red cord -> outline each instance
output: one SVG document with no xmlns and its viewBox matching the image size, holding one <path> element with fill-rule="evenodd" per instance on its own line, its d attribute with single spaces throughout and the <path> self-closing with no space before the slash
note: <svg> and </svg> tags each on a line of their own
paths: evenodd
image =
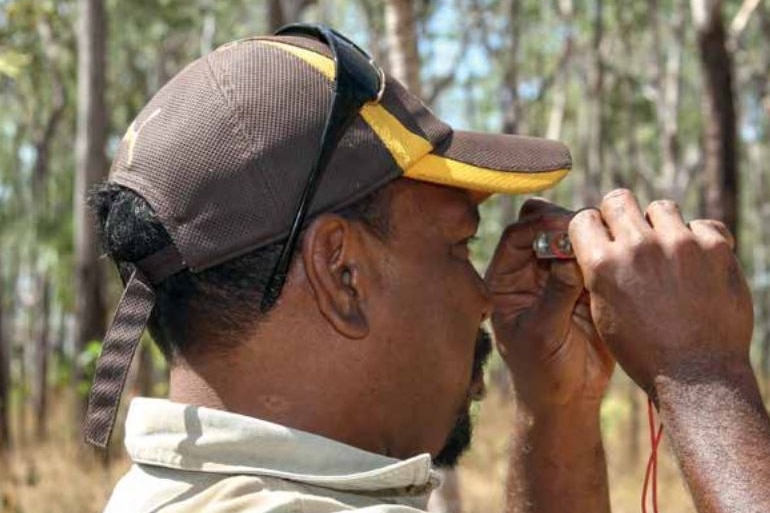
<svg viewBox="0 0 770 513">
<path fill-rule="evenodd" d="M 648 400 L 648 415 L 651 450 L 646 469 L 643 487 L 641 504 L 642 508 L 642 513 L 647 513 L 647 494 L 650 481 L 652 477 L 652 497 L 653 513 L 658 513 L 657 496 L 657 453 L 658 447 L 662 438 L 663 430 L 662 424 L 656 431 L 655 425 L 654 408 L 652 400 Z"/>
</svg>

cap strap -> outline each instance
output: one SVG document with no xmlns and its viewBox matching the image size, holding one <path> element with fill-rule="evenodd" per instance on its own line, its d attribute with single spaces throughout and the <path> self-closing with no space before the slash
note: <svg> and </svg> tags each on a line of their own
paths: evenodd
<svg viewBox="0 0 770 513">
<path fill-rule="evenodd" d="M 174 244 L 169 244 L 162 249 L 142 259 L 135 262 L 135 266 L 143 272 L 152 284 L 158 284 L 168 277 L 181 271 L 186 267 L 181 255 Z"/>
<path fill-rule="evenodd" d="M 104 449 L 109 442 L 114 426 L 122 393 L 132 359 L 155 303 L 155 296 L 148 279 L 139 269 L 135 269 L 131 275 L 117 307 L 115 315 L 104 340 L 101 353 L 97 361 L 95 373 L 90 393 L 84 428 L 84 437 L 86 442 Z"/>
</svg>

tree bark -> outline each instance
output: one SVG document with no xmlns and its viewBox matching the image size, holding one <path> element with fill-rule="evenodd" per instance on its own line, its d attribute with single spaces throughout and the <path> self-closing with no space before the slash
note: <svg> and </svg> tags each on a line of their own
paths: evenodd
<svg viewBox="0 0 770 513">
<path fill-rule="evenodd" d="M 384 14 L 380 8 L 381 4 L 379 0 L 360 0 L 361 7 L 364 12 L 367 23 L 368 49 L 374 60 L 381 66 L 387 67 L 387 53 L 383 47 L 382 43 L 385 39 Z"/>
<path fill-rule="evenodd" d="M 705 183 L 703 216 L 723 221 L 734 234 L 738 237 L 738 190 L 739 186 L 737 124 L 733 85 L 733 66 L 732 57 L 727 46 L 727 34 L 723 17 L 721 0 L 691 0 L 692 15 L 696 29 L 704 87 L 702 101 L 705 127 L 704 134 L 704 171 Z"/>
<path fill-rule="evenodd" d="M 136 384 L 136 390 L 139 395 L 145 397 L 152 397 L 154 388 L 155 381 L 154 377 L 155 373 L 155 369 L 151 349 L 148 344 L 142 344 L 139 350 L 139 363 Z"/>
<path fill-rule="evenodd" d="M 770 206 L 765 199 L 769 184 L 767 177 L 767 173 L 762 164 L 770 153 L 764 148 L 762 142 L 756 141 L 750 145 L 748 152 L 748 164 L 758 171 L 747 175 L 747 182 L 751 196 L 752 208 L 747 210 L 748 220 L 755 229 L 755 240 L 752 246 L 752 257 L 754 297 L 757 317 L 756 321 L 759 349 L 758 374 L 762 377 L 759 381 L 765 396 L 770 392 L 770 286 L 768 286 L 768 255 L 767 248 L 770 243 Z"/>
<path fill-rule="evenodd" d="M 502 96 L 502 110 L 503 120 L 502 133 L 517 134 L 521 132 L 522 108 L 519 93 L 519 78 L 518 74 L 521 28 L 521 0 L 509 0 L 508 25 L 509 38 L 505 54 L 501 55 L 502 59 L 503 73 Z"/>
<path fill-rule="evenodd" d="M 767 271 L 767 244 L 770 244 L 770 205 L 766 200 L 766 195 L 770 187 L 770 182 L 765 164 L 770 156 L 770 149 L 767 142 L 770 138 L 770 119 L 766 118 L 762 137 L 755 143 L 755 156 L 751 161 L 757 173 L 750 173 L 748 178 L 756 181 L 750 186 L 755 195 L 755 207 L 752 212 L 757 216 L 755 223 L 761 238 L 754 246 L 755 272 L 764 281 Z M 762 65 L 758 76 L 753 80 L 758 100 L 765 106 L 768 118 L 770 118 L 770 87 L 767 82 L 770 75 L 770 8 L 763 2 L 757 8 L 763 42 L 762 49 Z M 763 377 L 765 399 L 770 398 L 770 288 L 764 288 L 759 296 L 759 324 L 764 327 L 760 348 L 760 371 Z"/>
<path fill-rule="evenodd" d="M 10 429 L 10 423 L 9 419 L 10 413 L 9 405 L 10 389 L 10 345 L 5 328 L 5 311 L 4 307 L 5 293 L 2 256 L 0 254 L 0 456 L 11 448 Z"/>
<path fill-rule="evenodd" d="M 105 309 L 98 257 L 97 234 L 94 222 L 85 204 L 85 195 L 91 186 L 104 178 L 107 168 L 105 145 L 108 124 L 104 97 L 105 79 L 106 18 L 103 0 L 79 0 L 79 21 L 77 43 L 78 52 L 76 166 L 74 198 L 75 250 L 75 280 L 74 295 L 76 299 L 75 324 L 75 355 L 80 354 L 90 340 L 99 340 L 103 337 L 105 328 Z M 75 425 L 80 427 L 86 404 L 86 398 L 78 395 L 75 414 Z M 75 388 L 84 378 L 83 369 L 76 364 L 74 376 Z"/>
<path fill-rule="evenodd" d="M 679 202 L 683 200 L 687 177 L 682 176 L 683 167 L 680 161 L 680 151 L 678 117 L 680 98 L 680 81 L 685 30 L 683 11 L 685 7 L 683 0 L 679 0 L 675 6 L 671 24 L 671 38 L 667 39 L 665 55 L 661 43 L 665 42 L 661 28 L 668 24 L 667 17 L 661 14 L 657 0 L 651 0 L 649 9 L 650 25 L 652 30 L 654 51 L 653 68 L 653 82 L 655 86 L 655 101 L 658 130 L 658 140 L 662 160 L 658 188 L 666 196 Z"/>
<path fill-rule="evenodd" d="M 42 269 L 38 278 L 38 303 L 40 307 L 38 322 L 38 329 L 35 354 L 35 372 L 36 380 L 33 400 L 36 425 L 36 436 L 38 441 L 44 440 L 47 436 L 48 390 L 49 346 L 48 342 L 49 338 L 50 326 L 51 280 L 46 271 Z"/>
<path fill-rule="evenodd" d="M 385 6 L 385 21 L 389 71 L 392 76 L 400 81 L 415 95 L 421 96 L 422 90 L 420 76 L 420 64 L 417 41 L 415 14 L 411 0 L 387 0 Z"/>
<path fill-rule="evenodd" d="M 54 40 L 51 27 L 48 20 L 42 19 L 37 26 L 37 31 L 44 49 L 45 64 L 49 73 L 52 99 L 50 113 L 43 127 L 38 130 L 34 137 L 34 143 L 36 157 L 33 172 L 33 204 L 34 214 L 38 215 L 47 205 L 44 195 L 50 160 L 51 147 L 57 129 L 66 109 L 66 98 L 64 84 L 57 63 L 59 58 L 57 45 Z"/>
<path fill-rule="evenodd" d="M 566 36 L 559 68 L 555 71 L 552 107 L 549 115 L 545 138 L 559 140 L 561 136 L 567 101 L 568 76 L 569 64 L 574 44 L 574 29 L 573 24 L 574 8 L 572 0 L 559 0 L 557 3 L 558 15 Z"/>
<path fill-rule="evenodd" d="M 214 5 L 213 1 L 207 1 L 202 4 L 203 15 L 200 42 L 200 54 L 203 55 L 208 54 L 213 49 L 216 31 L 216 18 L 214 10 Z"/>
<path fill-rule="evenodd" d="M 268 5 L 268 19 L 269 29 L 271 33 L 287 24 L 300 21 L 301 13 L 308 7 L 316 3 L 316 0 L 269 0 Z"/>
<path fill-rule="evenodd" d="M 595 0 L 594 6 L 592 42 L 590 57 L 589 71 L 588 104 L 587 108 L 588 124 L 588 129 L 585 154 L 586 160 L 585 175 L 584 204 L 589 205 L 595 205 L 599 202 L 602 186 L 602 177 L 604 166 L 604 117 L 603 113 L 604 97 L 604 65 L 602 53 L 602 44 L 604 36 L 604 0 Z"/>
</svg>

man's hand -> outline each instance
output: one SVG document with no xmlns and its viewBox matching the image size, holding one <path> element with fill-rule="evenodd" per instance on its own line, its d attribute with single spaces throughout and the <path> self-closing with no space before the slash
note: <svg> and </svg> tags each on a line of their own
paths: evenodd
<svg viewBox="0 0 770 513">
<path fill-rule="evenodd" d="M 529 200 L 523 205 L 519 221 L 505 230 L 485 277 L 495 303 L 492 321 L 497 346 L 512 374 L 517 400 L 516 421 L 513 432 L 507 490 L 507 512 L 562 512 L 567 504 L 570 511 L 608 512 L 609 506 L 606 467 L 599 426 L 600 403 L 615 363 L 592 325 L 581 274 L 575 262 L 561 261 L 544 262 L 536 260 L 532 247 L 536 233 L 546 230 L 566 230 L 571 213 L 542 200 Z"/>
<path fill-rule="evenodd" d="M 568 230 L 591 297 L 591 309 L 597 330 L 628 374 L 658 402 L 661 419 L 700 513 L 770 512 L 770 423 L 748 360 L 753 320 L 751 298 L 733 250 L 733 239 L 723 224 L 712 221 L 695 221 L 685 224 L 675 203 L 664 201 L 651 203 L 644 217 L 629 191 L 619 190 L 606 195 L 599 211 L 583 211 L 574 217 Z"/>
<path fill-rule="evenodd" d="M 549 230 L 566 230 L 572 213 L 543 200 L 531 199 L 522 206 L 519 221 L 509 226 L 504 233 L 488 268 L 485 279 L 493 297 L 494 307 L 492 322 L 497 347 L 511 371 L 518 400 L 533 413 L 550 412 L 581 402 L 587 408 L 598 408 L 614 366 L 614 361 L 593 327 L 580 271 L 575 261 L 537 261 L 532 250 L 533 240 L 538 232 Z"/>
<path fill-rule="evenodd" d="M 753 323 L 751 297 L 733 250 L 734 240 L 724 225 L 715 221 L 698 220 L 686 225 L 675 202 L 655 201 L 646 209 L 646 219 L 630 191 L 616 190 L 605 196 L 600 210 L 584 210 L 575 216 L 569 226 L 569 233 L 591 297 L 591 310 L 597 329 L 627 373 L 648 393 L 654 393 L 654 381 L 659 376 L 675 376 L 683 373 L 710 372 L 713 365 L 747 364 Z"/>
</svg>

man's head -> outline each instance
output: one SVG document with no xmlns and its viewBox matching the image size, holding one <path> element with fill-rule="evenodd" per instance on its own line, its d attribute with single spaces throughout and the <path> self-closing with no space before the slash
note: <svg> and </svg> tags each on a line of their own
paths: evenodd
<svg viewBox="0 0 770 513">
<path fill-rule="evenodd" d="M 251 39 L 226 46 L 190 65 L 157 94 L 130 127 L 116 157 L 108 185 L 92 198 L 102 223 L 106 250 L 118 262 L 128 286 L 111 331 L 133 341 L 151 311 L 150 328 L 172 364 L 172 398 L 260 417 L 318 433 L 370 450 L 399 457 L 429 451 L 439 463 L 451 464 L 467 441 L 469 402 L 483 391 L 479 368 L 490 348 L 478 328 L 490 311 L 490 301 L 483 282 L 470 263 L 467 244 L 478 226 L 477 203 L 491 192 L 527 192 L 550 186 L 564 176 L 570 164 L 568 150 L 555 142 L 520 137 L 454 132 L 393 80 L 387 79 L 381 102 L 364 105 L 336 148 L 319 186 L 278 303 L 263 316 L 258 305 L 289 228 L 320 141 L 335 66 L 323 44 L 308 38 Z M 110 336 L 104 346 L 111 369 L 124 369 L 130 359 L 116 350 Z M 95 410 L 105 418 L 114 388 L 96 386 Z M 104 424 L 94 423 L 93 440 L 104 441 Z M 117 373 L 99 375 L 95 381 L 116 382 Z"/>
<path fill-rule="evenodd" d="M 257 308 L 280 247 L 272 244 L 197 274 L 185 270 L 170 277 L 156 287 L 156 305 L 149 323 L 150 332 L 170 363 L 172 375 L 180 374 L 189 385 L 189 373 L 197 373 L 226 408 L 302 427 L 402 457 L 428 450 L 436 456 L 436 464 L 453 465 L 470 440 L 469 407 L 483 388 L 482 366 L 491 346 L 478 327 L 490 310 L 483 283 L 469 261 L 468 242 L 477 229 L 478 212 L 467 191 L 400 178 L 356 204 L 318 218 L 307 227 L 280 302 L 263 316 Z M 119 261 L 135 261 L 154 253 L 170 239 L 148 204 L 132 191 L 107 183 L 92 192 L 90 202 L 100 221 L 104 251 Z M 336 413 L 323 428 L 315 418 L 300 419 L 296 409 L 307 410 L 310 402 Z M 302 368 L 302 401 L 294 397 L 294 387 L 283 386 L 275 374 L 292 374 Z M 294 345 L 283 340 L 285 333 L 316 334 L 318 340 Z M 359 419 L 340 430 L 339 417 L 350 418 L 350 410 L 360 410 Z M 271 372 L 252 373 L 268 361 Z M 189 392 L 175 390 L 171 393 L 190 398 Z M 245 400 L 236 390 L 247 390 Z"/>
</svg>

